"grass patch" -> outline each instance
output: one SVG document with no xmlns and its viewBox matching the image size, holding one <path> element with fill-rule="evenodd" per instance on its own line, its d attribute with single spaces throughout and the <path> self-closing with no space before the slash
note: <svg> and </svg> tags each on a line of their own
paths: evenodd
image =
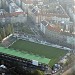
<svg viewBox="0 0 75 75">
<path fill-rule="evenodd" d="M 55 63 L 69 51 L 62 50 L 57 48 L 52 47 L 39 44 L 27 41 L 21 40 L 19 40 L 17 41 L 10 47 L 8 48 L 14 48 L 14 49 L 22 51 L 22 52 L 27 51 L 29 53 L 31 53 L 42 56 L 43 57 L 50 58 L 51 60 L 49 64 L 51 65 L 51 66 Z"/>
</svg>

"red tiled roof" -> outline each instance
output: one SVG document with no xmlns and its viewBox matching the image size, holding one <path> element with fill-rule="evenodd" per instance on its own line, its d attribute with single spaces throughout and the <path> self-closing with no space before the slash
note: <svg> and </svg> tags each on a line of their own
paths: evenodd
<svg viewBox="0 0 75 75">
<path fill-rule="evenodd" d="M 42 14 L 42 12 L 38 13 L 36 11 L 35 15 L 37 16 L 40 15 L 48 17 L 53 17 L 54 16 L 64 18 L 69 18 L 69 16 L 65 14 L 61 14 L 49 13 L 48 14 L 43 12 Z"/>
<path fill-rule="evenodd" d="M 23 12 L 13 12 L 15 13 L 10 13 L 10 16 L 16 16 L 22 14 L 26 14 Z"/>
<path fill-rule="evenodd" d="M 48 30 L 53 31 L 60 32 L 60 27 L 56 26 L 54 26 L 48 25 L 47 28 Z"/>
<path fill-rule="evenodd" d="M 6 13 L 2 15 L 0 15 L 0 19 L 1 18 L 9 17 L 16 16 L 23 14 L 27 14 L 24 12 L 15 12 L 13 13 Z"/>
</svg>

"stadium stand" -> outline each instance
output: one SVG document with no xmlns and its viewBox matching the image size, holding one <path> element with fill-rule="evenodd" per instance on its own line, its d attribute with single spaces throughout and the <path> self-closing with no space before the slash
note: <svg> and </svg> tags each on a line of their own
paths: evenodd
<svg viewBox="0 0 75 75">
<path fill-rule="evenodd" d="M 28 67 L 32 68 L 36 68 L 41 70 L 45 70 L 46 69 L 46 65 L 48 65 L 50 61 L 50 59 L 43 57 L 42 57 L 35 55 L 26 53 L 28 52 L 23 52 L 23 53 L 19 51 L 15 50 L 2 47 L 0 47 L 0 59 L 4 59 L 8 61 L 13 61 L 13 63 L 16 62 L 21 62 L 19 63 L 23 64 L 23 66 L 27 67 L 28 69 Z"/>
</svg>

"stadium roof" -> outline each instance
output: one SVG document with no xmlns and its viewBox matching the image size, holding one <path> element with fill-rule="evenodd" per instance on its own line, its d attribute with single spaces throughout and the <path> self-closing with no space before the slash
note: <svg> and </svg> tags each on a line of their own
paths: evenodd
<svg viewBox="0 0 75 75">
<path fill-rule="evenodd" d="M 38 61 L 40 63 L 49 64 L 50 59 L 43 57 L 37 56 L 39 55 L 28 54 L 27 52 L 23 52 L 15 50 L 2 47 L 0 47 L 0 53 L 2 53 L 13 56 L 19 57 L 27 59 L 34 60 Z"/>
</svg>

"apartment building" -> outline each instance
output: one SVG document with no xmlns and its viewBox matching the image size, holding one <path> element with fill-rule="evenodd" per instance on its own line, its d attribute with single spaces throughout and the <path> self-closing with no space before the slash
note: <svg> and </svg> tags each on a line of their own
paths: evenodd
<svg viewBox="0 0 75 75">
<path fill-rule="evenodd" d="M 35 23 L 40 23 L 42 20 L 47 19 L 45 20 L 49 19 L 54 20 L 57 22 L 61 21 L 62 23 L 62 21 L 67 22 L 71 21 L 70 20 L 70 18 L 65 11 L 61 5 L 57 4 L 55 4 L 55 5 L 51 3 L 50 5 L 44 5 L 30 6 L 28 9 L 28 13 L 29 15 Z"/>
<path fill-rule="evenodd" d="M 43 32 L 43 33 L 49 40 L 50 41 L 57 44 L 63 45 L 69 47 L 73 47 L 73 45 L 75 45 L 74 41 L 75 43 L 75 36 L 73 34 L 66 32 L 65 33 L 66 27 L 64 31 L 62 31 L 60 24 L 61 26 L 60 22 L 59 24 L 54 23 L 56 24 L 53 24 L 45 20 L 43 20 L 42 22 L 41 20 L 40 27 L 41 32 Z"/>
</svg>

